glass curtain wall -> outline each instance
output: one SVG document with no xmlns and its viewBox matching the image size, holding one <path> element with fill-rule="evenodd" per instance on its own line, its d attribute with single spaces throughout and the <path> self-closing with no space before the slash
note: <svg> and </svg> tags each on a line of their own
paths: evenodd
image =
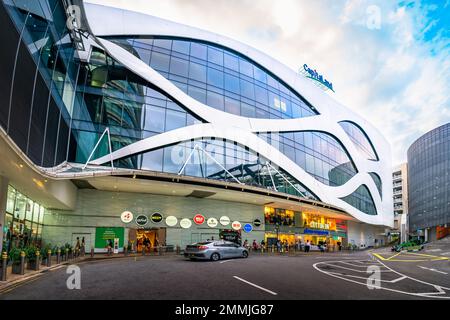
<svg viewBox="0 0 450 320">
<path fill-rule="evenodd" d="M 12 248 L 25 246 L 31 244 L 40 245 L 45 208 L 41 205 L 17 191 L 14 187 L 8 186 L 5 226 L 4 240 L 4 246 L 8 251 Z"/>
</svg>

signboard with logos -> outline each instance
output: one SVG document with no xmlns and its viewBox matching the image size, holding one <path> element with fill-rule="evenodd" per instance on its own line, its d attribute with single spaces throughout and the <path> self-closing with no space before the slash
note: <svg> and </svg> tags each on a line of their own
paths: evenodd
<svg viewBox="0 0 450 320">
<path fill-rule="evenodd" d="M 95 248 L 101 249 L 105 249 L 107 246 L 110 240 L 112 245 L 115 249 L 115 244 L 117 244 L 116 239 L 118 239 L 118 247 L 123 247 L 124 243 L 124 233 L 125 227 L 97 227 L 95 234 Z"/>
<path fill-rule="evenodd" d="M 224 226 L 225 226 L 229 225 L 231 221 L 229 217 L 227 216 L 222 216 L 219 220 L 220 224 Z"/>
<path fill-rule="evenodd" d="M 185 218 L 180 221 L 180 226 L 184 229 L 189 229 L 192 225 L 192 223 L 190 219 Z"/>
<path fill-rule="evenodd" d="M 162 222 L 163 218 L 162 214 L 157 212 L 151 215 L 151 221 L 154 223 L 158 223 Z"/>
<path fill-rule="evenodd" d="M 209 218 L 207 221 L 207 225 L 212 228 L 213 228 L 217 227 L 218 223 L 218 220 L 215 218 Z"/>
<path fill-rule="evenodd" d="M 256 219 L 253 221 L 253 225 L 256 227 L 260 227 L 262 223 L 260 219 Z"/>
<path fill-rule="evenodd" d="M 204 223 L 205 221 L 205 217 L 203 215 L 199 214 L 198 214 L 194 216 L 193 220 L 195 224 L 200 225 Z"/>
<path fill-rule="evenodd" d="M 167 226 L 172 227 L 176 226 L 178 222 L 178 219 L 174 216 L 168 216 L 165 221 Z"/>
<path fill-rule="evenodd" d="M 240 230 L 242 227 L 241 223 L 238 221 L 234 221 L 232 224 L 232 229 L 236 230 Z"/>
<path fill-rule="evenodd" d="M 329 81 L 322 75 L 318 73 L 316 69 L 314 69 L 310 68 L 307 64 L 303 64 L 303 68 L 300 68 L 299 72 L 307 78 L 312 80 L 321 88 L 326 91 L 326 90 L 330 90 L 334 92 L 333 84 Z"/>
<path fill-rule="evenodd" d="M 121 215 L 121 221 L 126 224 L 131 223 L 133 220 L 133 214 L 129 211 L 124 211 Z"/>
<path fill-rule="evenodd" d="M 143 227 L 147 225 L 148 223 L 148 217 L 145 215 L 139 215 L 136 217 L 136 221 L 135 221 L 138 226 Z"/>
<path fill-rule="evenodd" d="M 251 224 L 248 223 L 244 225 L 243 230 L 247 233 L 248 233 L 252 232 L 253 228 Z"/>
</svg>

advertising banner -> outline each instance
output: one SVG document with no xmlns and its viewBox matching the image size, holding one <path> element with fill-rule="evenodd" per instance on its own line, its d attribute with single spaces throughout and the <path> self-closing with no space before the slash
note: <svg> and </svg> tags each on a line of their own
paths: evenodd
<svg viewBox="0 0 450 320">
<path fill-rule="evenodd" d="M 122 227 L 98 227 L 96 228 L 95 239 L 95 248 L 98 249 L 103 249 L 107 247 L 109 239 L 110 240 L 111 240 L 112 245 L 114 246 L 114 242 L 117 237 L 119 240 L 119 247 L 123 247 L 124 245 L 124 228 Z"/>
</svg>

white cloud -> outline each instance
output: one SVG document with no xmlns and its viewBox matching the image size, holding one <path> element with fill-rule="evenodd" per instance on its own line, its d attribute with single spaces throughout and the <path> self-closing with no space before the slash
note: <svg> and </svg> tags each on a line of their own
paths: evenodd
<svg viewBox="0 0 450 320">
<path fill-rule="evenodd" d="M 448 51 L 439 50 L 432 56 L 430 45 L 443 47 L 436 38 L 432 43 L 425 43 L 418 34 L 418 29 L 432 28 L 433 21 L 429 21 L 424 17 L 432 7 L 420 8 L 420 1 L 414 1 L 415 8 L 409 9 L 399 6 L 394 1 L 368 0 L 328 1 L 286 0 L 162 0 L 88 0 L 94 2 L 128 8 L 217 32 L 249 44 L 271 55 L 296 71 L 304 62 L 314 66 L 332 81 L 337 91 L 335 98 L 367 119 L 377 127 L 392 144 L 394 165 L 406 160 L 406 151 L 410 144 L 422 134 L 439 125 L 450 121 L 450 105 L 448 76 L 450 69 Z M 365 26 L 368 18 L 367 7 L 376 5 L 381 11 L 381 29 L 370 30 Z"/>
</svg>

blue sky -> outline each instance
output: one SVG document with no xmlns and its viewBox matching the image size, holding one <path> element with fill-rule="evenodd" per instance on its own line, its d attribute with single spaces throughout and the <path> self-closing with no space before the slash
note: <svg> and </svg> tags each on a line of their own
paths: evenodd
<svg viewBox="0 0 450 320">
<path fill-rule="evenodd" d="M 220 33 L 249 44 L 269 54 L 296 71 L 305 63 L 315 67 L 331 81 L 336 91 L 333 97 L 371 122 L 385 135 L 392 147 L 393 165 L 406 161 L 407 147 L 421 135 L 438 126 L 450 122 L 450 0 L 419 0 L 413 1 L 373 0 L 165 0 L 87 0 L 91 2 L 110 5 L 146 13 Z"/>
</svg>

